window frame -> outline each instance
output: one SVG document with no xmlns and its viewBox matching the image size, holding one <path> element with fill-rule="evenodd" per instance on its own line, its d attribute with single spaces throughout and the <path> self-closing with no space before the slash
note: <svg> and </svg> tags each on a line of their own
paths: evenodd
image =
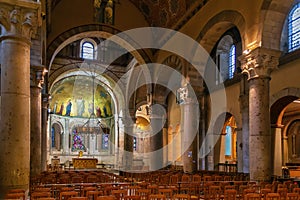
<svg viewBox="0 0 300 200">
<path fill-rule="evenodd" d="M 80 53 L 79 57 L 83 59 L 93 60 L 97 60 L 97 52 L 98 52 L 97 48 L 97 44 L 93 39 L 89 38 L 83 38 L 85 39 L 81 40 L 80 45 Z M 92 58 L 90 58 L 84 57 L 84 45 L 88 43 L 91 44 L 93 48 L 93 54 Z"/>
</svg>

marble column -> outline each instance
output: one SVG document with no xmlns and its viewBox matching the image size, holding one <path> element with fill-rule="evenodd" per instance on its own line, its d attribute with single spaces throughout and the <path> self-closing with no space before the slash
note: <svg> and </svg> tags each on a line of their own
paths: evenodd
<svg viewBox="0 0 300 200">
<path fill-rule="evenodd" d="M 30 128 L 31 126 L 30 133 L 30 177 L 34 177 L 38 175 L 42 172 L 41 157 L 42 155 L 41 148 L 42 126 L 41 128 L 42 123 L 41 118 L 42 105 L 41 100 L 42 102 L 41 92 L 43 81 L 43 75 L 44 68 L 41 66 L 32 66 L 30 70 L 30 109 L 31 113 L 30 114 Z"/>
<path fill-rule="evenodd" d="M 12 1 L 2 0 L 0 3 L 0 23 L 3 27 L 2 34 L 0 38 L 1 42 L 2 61 L 1 66 L 1 125 L 0 144 L 1 148 L 0 161 L 0 194 L 4 195 L 6 190 L 14 188 L 21 188 L 28 191 L 29 187 L 30 159 L 30 52 L 31 38 L 35 33 L 40 21 L 40 3 L 29 1 L 24 1 L 18 0 Z"/>
<path fill-rule="evenodd" d="M 271 142 L 270 123 L 269 100 L 269 85 L 271 72 L 277 67 L 280 54 L 280 52 L 259 47 L 244 55 L 241 58 L 243 72 L 248 75 L 249 91 L 249 162 L 250 180 L 270 180 L 272 173 Z"/>
</svg>

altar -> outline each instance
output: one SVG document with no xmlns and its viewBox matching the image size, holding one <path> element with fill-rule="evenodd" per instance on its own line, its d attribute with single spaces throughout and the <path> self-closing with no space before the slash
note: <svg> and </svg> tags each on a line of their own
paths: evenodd
<svg viewBox="0 0 300 200">
<path fill-rule="evenodd" d="M 96 169 L 97 167 L 98 160 L 95 158 L 72 158 L 73 165 L 74 169 Z"/>
</svg>

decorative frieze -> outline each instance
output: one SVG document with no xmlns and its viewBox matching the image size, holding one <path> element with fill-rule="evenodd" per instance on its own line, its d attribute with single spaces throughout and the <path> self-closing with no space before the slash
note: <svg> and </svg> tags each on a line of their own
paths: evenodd
<svg viewBox="0 0 300 200">
<path fill-rule="evenodd" d="M 267 49 L 259 47 L 255 49 L 248 53 L 246 53 L 240 57 L 239 58 L 240 62 L 241 61 L 243 73 L 247 74 L 248 76 L 248 81 L 249 79 L 258 78 L 270 78 L 270 75 L 273 70 L 276 69 L 279 63 L 279 59 L 281 52 L 276 50 Z"/>
</svg>

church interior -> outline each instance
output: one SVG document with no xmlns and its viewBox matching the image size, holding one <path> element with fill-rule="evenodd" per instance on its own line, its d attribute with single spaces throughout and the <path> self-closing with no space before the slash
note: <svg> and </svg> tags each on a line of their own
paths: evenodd
<svg viewBox="0 0 300 200">
<path fill-rule="evenodd" d="M 260 195 L 258 199 L 269 199 L 268 192 L 281 196 L 283 190 L 286 199 L 294 195 L 300 200 L 300 146 L 300 82 L 298 66 L 300 62 L 300 0 L 82 0 L 0 0 L 0 118 L 0 199 L 38 199 L 41 192 L 49 199 L 99 199 L 103 196 L 113 195 L 114 199 L 147 200 L 167 189 L 172 191 L 168 196 L 152 198 L 187 199 L 220 199 L 222 194 L 227 200 L 232 193 L 234 198 L 248 195 L 242 189 L 252 189 L 251 196 Z M 139 189 L 148 189 L 147 197 L 139 193 Z M 118 189 L 127 191 L 121 195 L 113 192 Z M 226 190 L 226 183 L 232 186 L 231 193 Z M 130 197 L 133 193 L 138 194 L 136 199 Z M 87 192 L 89 186 L 94 193 Z M 61 188 L 70 188 L 68 192 Z"/>
</svg>

